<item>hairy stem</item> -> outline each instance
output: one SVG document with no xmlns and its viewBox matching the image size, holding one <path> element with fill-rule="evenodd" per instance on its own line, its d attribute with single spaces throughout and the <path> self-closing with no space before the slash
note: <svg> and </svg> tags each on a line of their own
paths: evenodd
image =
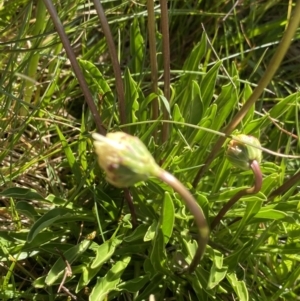
<svg viewBox="0 0 300 301">
<path fill-rule="evenodd" d="M 126 114 L 125 103 L 124 90 L 121 72 L 120 66 L 113 38 L 110 29 L 108 22 L 106 17 L 100 0 L 93 0 L 96 11 L 100 20 L 103 31 L 106 39 L 113 68 L 115 78 L 116 82 L 116 89 L 118 101 L 120 118 L 121 124 L 126 124 Z"/>
<path fill-rule="evenodd" d="M 228 125 L 224 131 L 225 135 L 230 135 L 242 120 L 252 106 L 260 96 L 269 83 L 273 77 L 286 53 L 290 45 L 292 39 L 298 27 L 300 20 L 300 0 L 298 0 L 295 7 L 294 11 L 287 28 L 278 47 L 269 64 L 263 76 L 260 80 L 257 86 L 250 97 Z M 204 165 L 198 172 L 193 182 L 193 186 L 195 189 L 200 180 L 219 151 L 226 139 L 225 137 L 220 137 L 217 141 L 212 150 L 210 154 L 207 158 Z"/>
<path fill-rule="evenodd" d="M 201 259 L 205 251 L 209 238 L 209 230 L 207 222 L 205 217 L 201 209 L 196 201 L 192 195 L 182 183 L 172 175 L 164 170 L 160 169 L 160 173 L 157 175 L 160 179 L 169 185 L 178 193 L 179 193 L 185 202 L 186 205 L 194 217 L 198 230 L 199 234 L 198 239 L 198 247 L 191 263 L 187 269 L 188 272 L 191 273 L 195 270 Z"/>
<path fill-rule="evenodd" d="M 98 112 L 91 93 L 85 80 L 78 63 L 74 52 L 72 48 L 69 40 L 64 30 L 64 28 L 59 18 L 56 10 L 51 0 L 44 0 L 45 5 L 51 17 L 55 27 L 65 49 L 67 55 L 71 63 L 74 72 L 78 80 L 80 86 L 84 95 L 86 101 L 94 119 L 96 126 L 98 130 L 102 135 L 106 135 L 106 130 L 102 125 L 102 121 L 100 116 Z"/>
<path fill-rule="evenodd" d="M 260 169 L 259 164 L 256 160 L 253 160 L 250 165 L 251 168 L 253 172 L 255 181 L 254 185 L 250 188 L 243 189 L 235 194 L 223 207 L 219 212 L 215 218 L 213 220 L 210 227 L 211 231 L 217 226 L 225 215 L 234 204 L 244 196 L 246 195 L 255 194 L 259 192 L 261 188 L 262 184 L 262 174 Z"/>
</svg>

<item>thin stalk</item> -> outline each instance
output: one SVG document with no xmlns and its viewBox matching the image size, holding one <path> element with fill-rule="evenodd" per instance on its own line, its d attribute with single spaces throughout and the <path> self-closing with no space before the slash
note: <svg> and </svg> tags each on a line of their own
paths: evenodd
<svg viewBox="0 0 300 301">
<path fill-rule="evenodd" d="M 124 191 L 124 197 L 128 205 L 130 213 L 131 213 L 131 217 L 133 229 L 135 229 L 138 225 L 137 218 L 133 202 L 132 197 L 128 188 L 125 188 Z"/>
<path fill-rule="evenodd" d="M 76 76 L 83 93 L 86 101 L 94 119 L 97 129 L 102 135 L 106 135 L 106 130 L 102 125 L 102 121 L 100 116 L 98 112 L 91 93 L 85 80 L 78 63 L 74 52 L 72 48 L 69 40 L 64 30 L 64 28 L 59 18 L 56 10 L 51 0 L 44 0 L 44 3 L 51 17 L 55 27 L 65 49 L 67 55 L 71 63 L 71 65 Z"/>
<path fill-rule="evenodd" d="M 168 1 L 166 0 L 160 0 L 161 12 L 161 25 L 162 39 L 163 47 L 162 52 L 163 56 L 164 74 L 164 95 L 168 102 L 170 102 L 170 54 L 169 35 L 169 31 L 168 8 Z M 169 126 L 168 122 L 163 124 L 162 133 L 162 141 L 163 143 L 167 141 L 169 136 Z M 169 114 L 166 107 L 164 105 L 163 110 L 163 118 L 167 120 L 169 119 Z"/>
<path fill-rule="evenodd" d="M 155 17 L 154 8 L 154 1 L 152 0 L 147 0 L 148 22 L 149 47 L 150 59 L 151 74 L 152 90 L 157 96 L 158 93 L 158 68 L 157 63 L 156 42 Z M 156 97 L 152 102 L 152 117 L 153 121 L 158 119 L 159 111 L 158 100 Z M 156 130 L 154 133 L 154 137 L 156 137 Z"/>
<path fill-rule="evenodd" d="M 187 269 L 188 272 L 191 273 L 195 270 L 201 259 L 205 251 L 209 238 L 209 228 L 205 217 L 201 209 L 196 201 L 192 195 L 182 183 L 172 175 L 166 171 L 161 169 L 157 176 L 163 181 L 173 188 L 177 193 L 179 193 L 185 202 L 186 205 L 194 217 L 195 222 L 197 226 L 199 234 L 198 239 L 198 247 L 192 261 Z"/>
<path fill-rule="evenodd" d="M 247 188 L 242 190 L 238 192 L 226 203 L 213 220 L 210 227 L 211 231 L 217 226 L 225 215 L 234 204 L 244 196 L 258 193 L 260 191 L 262 184 L 262 174 L 260 169 L 259 164 L 256 160 L 253 160 L 250 165 L 251 170 L 252 169 L 254 176 L 255 181 L 254 185 L 250 188 Z"/>
<path fill-rule="evenodd" d="M 116 82 L 116 89 L 118 101 L 119 108 L 120 120 L 121 124 L 125 124 L 126 122 L 125 96 L 120 65 L 118 59 L 116 48 L 114 42 L 106 16 L 102 5 L 100 0 L 93 0 L 96 11 L 100 20 L 101 24 L 106 40 L 108 47 L 113 69 Z"/>
<path fill-rule="evenodd" d="M 257 100 L 270 82 L 282 61 L 290 45 L 292 39 L 299 25 L 300 19 L 300 0 L 297 0 L 296 5 L 294 11 L 287 28 L 274 55 L 273 56 L 263 76 L 260 80 L 257 86 L 250 97 L 228 125 L 224 131 L 225 135 L 230 135 Z M 193 182 L 193 186 L 195 189 L 200 180 L 219 151 L 226 139 L 225 137 L 220 137 L 217 141 L 212 150 L 210 154 L 207 158 L 203 166 L 198 172 Z"/>
</svg>

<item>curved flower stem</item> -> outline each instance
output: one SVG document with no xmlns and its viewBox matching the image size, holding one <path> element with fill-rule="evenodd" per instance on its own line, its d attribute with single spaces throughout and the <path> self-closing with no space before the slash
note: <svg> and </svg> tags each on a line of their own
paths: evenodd
<svg viewBox="0 0 300 301">
<path fill-rule="evenodd" d="M 191 263 L 187 269 L 188 272 L 191 273 L 195 270 L 205 251 L 209 238 L 209 228 L 205 217 L 201 209 L 195 199 L 192 195 L 182 183 L 172 175 L 164 170 L 160 168 L 157 177 L 159 178 L 173 188 L 176 192 L 180 194 L 185 202 L 186 205 L 194 217 L 198 230 L 199 234 L 198 241 L 198 247 Z"/>
<path fill-rule="evenodd" d="M 250 188 L 247 188 L 242 190 L 238 192 L 226 203 L 213 220 L 211 224 L 211 231 L 219 224 L 221 220 L 231 207 L 240 199 L 244 196 L 246 195 L 255 194 L 259 192 L 261 188 L 262 184 L 262 174 L 260 169 L 259 164 L 256 160 L 253 160 L 250 164 L 250 166 L 252 170 L 254 175 L 255 181 L 254 185 Z"/>
</svg>

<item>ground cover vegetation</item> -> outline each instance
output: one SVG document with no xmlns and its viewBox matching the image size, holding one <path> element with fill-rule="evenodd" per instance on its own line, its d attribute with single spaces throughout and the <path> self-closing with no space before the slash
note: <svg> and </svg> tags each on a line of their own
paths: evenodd
<svg viewBox="0 0 300 301">
<path fill-rule="evenodd" d="M 204 1 L 149 1 L 109 0 L 102 1 L 0 0 L 0 88 L 1 158 L 0 263 L 0 300 L 202 300 L 225 300 L 258 301 L 299 300 L 300 290 L 300 219 L 299 215 L 300 143 L 299 111 L 300 85 L 300 1 L 285 0 Z M 170 177 L 135 178 L 143 181 L 129 187 L 115 187 L 98 165 L 92 138 L 92 132 L 105 133 L 122 132 L 138 137 L 162 169 L 176 177 L 186 188 L 178 189 Z M 204 233 L 195 216 L 199 209 L 210 231 Z M 195 199 L 196 209 L 192 210 L 182 195 Z M 133 152 L 141 149 L 139 143 L 129 139 Z M 255 136 L 263 148 L 261 161 L 258 141 L 239 134 Z M 107 171 L 114 173 L 120 166 L 112 164 Z M 243 155 L 242 164 L 237 158 L 240 149 Z"/>
</svg>

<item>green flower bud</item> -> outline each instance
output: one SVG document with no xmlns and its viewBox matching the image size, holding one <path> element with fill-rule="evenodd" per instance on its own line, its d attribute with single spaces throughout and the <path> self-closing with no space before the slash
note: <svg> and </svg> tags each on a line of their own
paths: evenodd
<svg viewBox="0 0 300 301">
<path fill-rule="evenodd" d="M 256 160 L 260 164 L 262 157 L 262 152 L 261 150 L 247 144 L 245 143 L 249 143 L 256 146 L 261 147 L 259 140 L 255 137 L 242 134 L 235 136 L 239 141 L 235 140 L 231 140 L 228 145 L 228 148 L 226 154 L 227 158 L 233 165 L 242 169 L 246 170 L 250 169 L 250 165 L 253 160 Z"/>
<path fill-rule="evenodd" d="M 109 133 L 105 136 L 95 133 L 92 134 L 94 141 L 95 152 L 98 157 L 98 163 L 102 169 L 106 172 L 106 178 L 108 182 L 119 188 L 131 186 L 140 181 L 145 181 L 151 176 L 155 176 L 160 168 L 156 163 L 154 159 L 144 144 L 136 137 L 127 134 L 123 132 L 116 132 L 112 133 Z"/>
</svg>

